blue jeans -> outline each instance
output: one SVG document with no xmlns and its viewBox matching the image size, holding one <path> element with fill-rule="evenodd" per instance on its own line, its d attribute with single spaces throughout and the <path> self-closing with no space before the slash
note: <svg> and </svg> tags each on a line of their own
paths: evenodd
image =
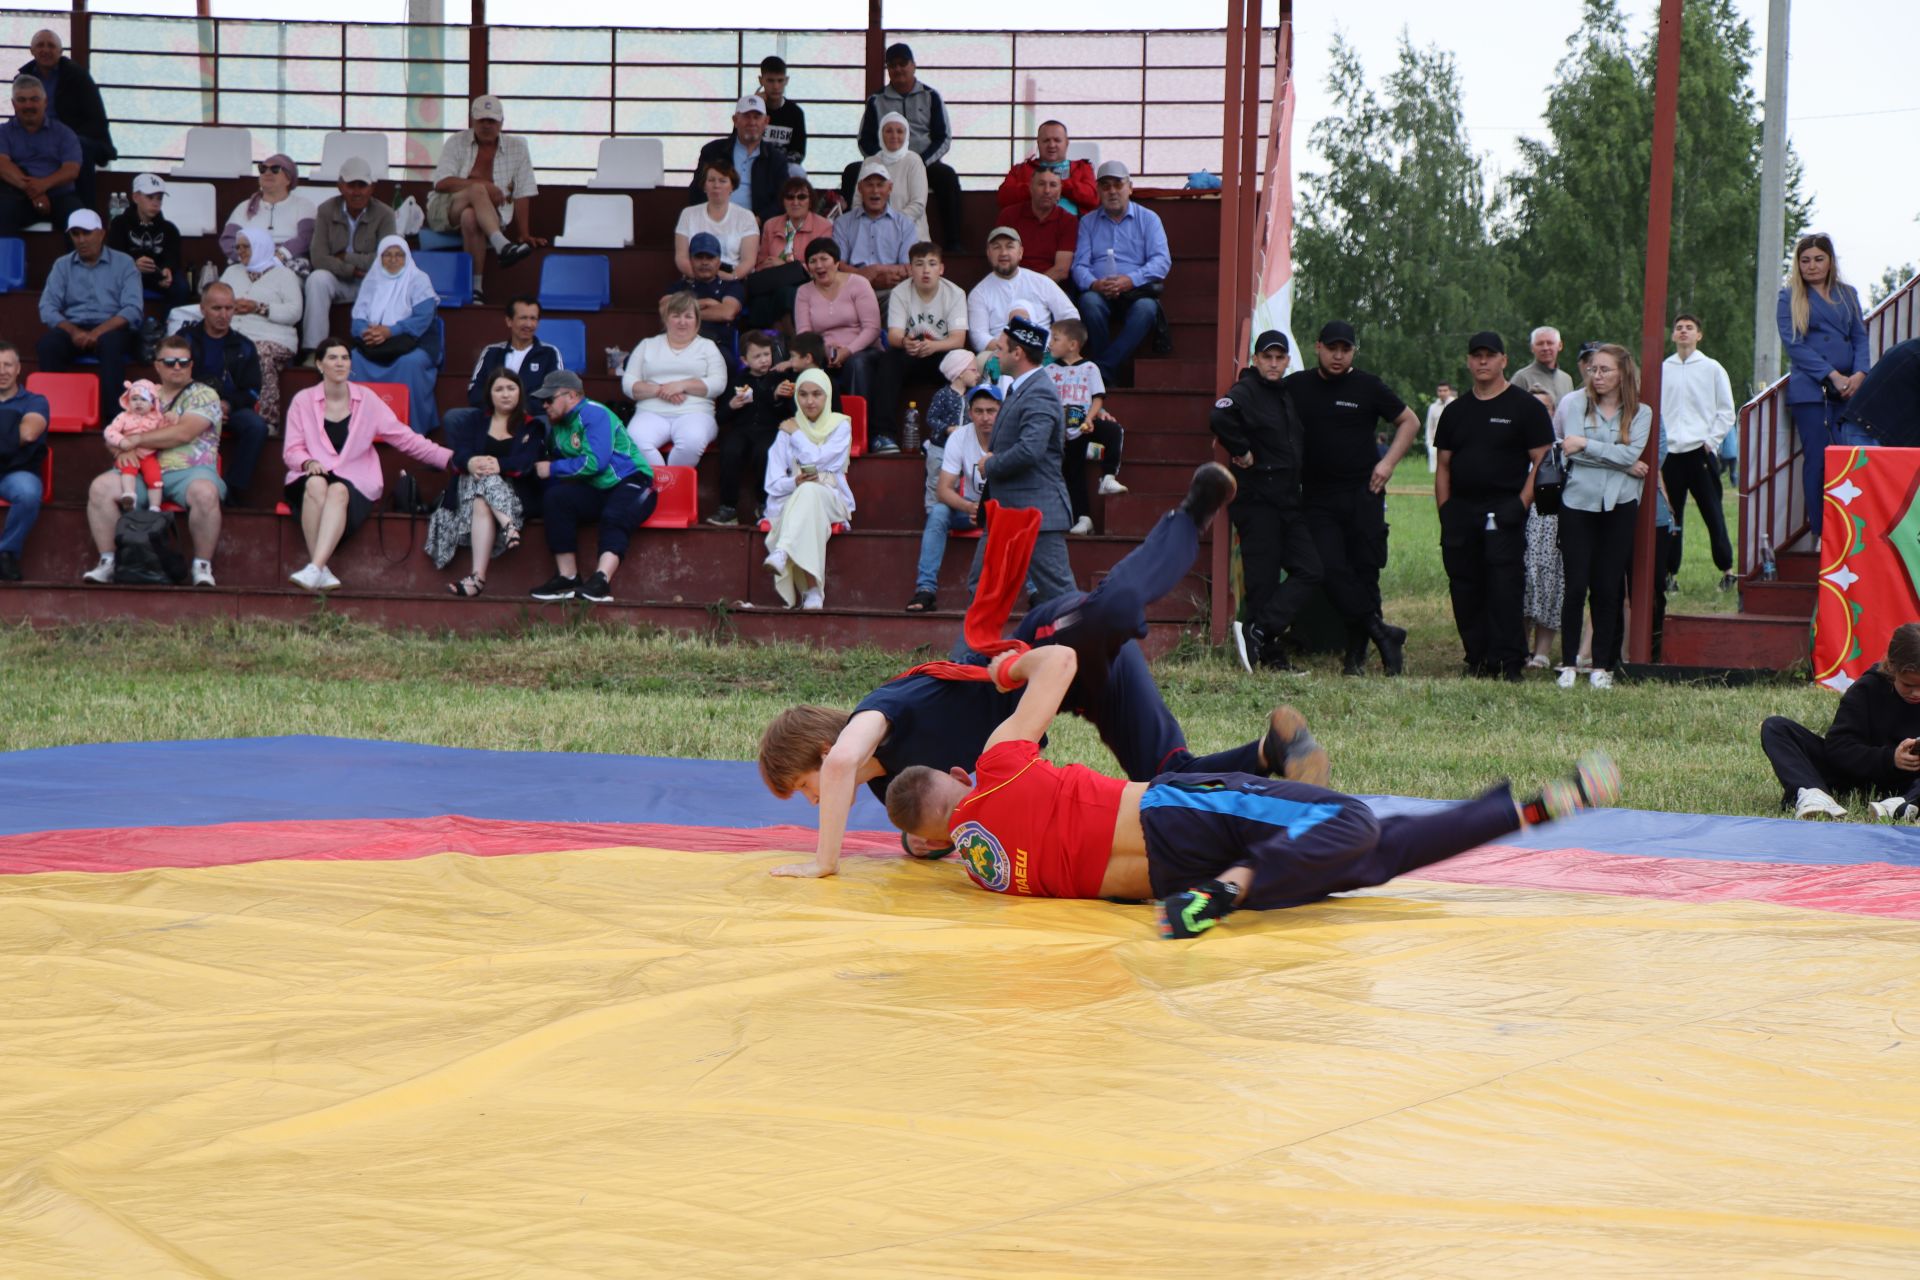
<svg viewBox="0 0 1920 1280">
<path fill-rule="evenodd" d="M 1089 334 L 1088 354 L 1098 365 L 1104 379 L 1111 379 L 1137 348 L 1153 331 L 1160 307 L 1159 301 L 1148 297 L 1109 299 L 1091 289 L 1080 295 L 1076 303 Z M 1118 334 L 1111 332 L 1116 314 L 1121 320 Z"/>
<path fill-rule="evenodd" d="M 936 501 L 928 513 L 923 533 L 916 576 L 916 591 L 936 592 L 938 573 L 950 533 L 968 531 L 975 527 L 973 520 L 964 513 L 942 502 Z"/>
<path fill-rule="evenodd" d="M 42 478 L 39 471 L 11 471 L 0 476 L 0 498 L 11 504 L 0 516 L 5 520 L 0 526 L 0 553 L 19 554 L 38 516 L 42 502 Z"/>
</svg>

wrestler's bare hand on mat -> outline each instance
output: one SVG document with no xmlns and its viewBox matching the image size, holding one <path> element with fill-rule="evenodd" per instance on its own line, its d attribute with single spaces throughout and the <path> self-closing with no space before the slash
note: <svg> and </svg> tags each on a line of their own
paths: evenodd
<svg viewBox="0 0 1920 1280">
<path fill-rule="evenodd" d="M 822 870 L 816 863 L 804 863 L 786 864 L 772 869 L 771 874 L 776 876 L 802 878 L 823 878 L 833 873 Z"/>
</svg>

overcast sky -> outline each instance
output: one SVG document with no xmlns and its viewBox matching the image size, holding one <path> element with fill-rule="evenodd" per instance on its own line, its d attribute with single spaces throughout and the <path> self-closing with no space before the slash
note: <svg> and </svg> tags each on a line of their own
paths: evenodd
<svg viewBox="0 0 1920 1280">
<path fill-rule="evenodd" d="M 1920 261 L 1920 146 L 1920 82 L 1905 61 L 1920 44 L 1920 0 L 1800 0 L 1790 40 L 1789 136 L 1803 159 L 1817 227 L 1834 236 L 1846 274 L 1863 288 L 1891 264 Z M 1299 107 L 1295 168 L 1316 166 L 1306 138 L 1323 112 L 1327 44 L 1337 28 L 1358 48 L 1372 80 L 1389 70 L 1403 28 L 1418 45 L 1437 44 L 1458 57 L 1469 133 L 1496 174 L 1514 166 L 1516 138 L 1541 131 L 1541 115 L 1554 70 L 1578 21 L 1581 0 L 1480 0 L 1470 5 L 1417 0 L 1296 0 Z M 731 0 L 717 9 L 729 27 L 859 27 L 866 21 L 866 0 Z M 1027 26 L 1013 6 L 981 7 L 919 0 L 888 0 L 884 18 L 895 29 Z M 630 0 L 570 0 L 564 16 L 569 24 L 636 24 L 666 6 L 636 5 Z M 1099 0 L 1100 26 L 1121 29 L 1166 26 L 1175 10 L 1163 0 Z M 343 20 L 392 20 L 408 12 L 406 0 L 330 0 L 325 17 Z M 489 0 L 488 17 L 498 23 L 548 23 L 554 18 L 551 0 Z M 1180 26 L 1217 26 L 1225 22 L 1226 0 L 1187 0 L 1176 8 Z M 218 16 L 285 17 L 285 0 L 213 0 Z M 192 0 L 94 0 L 94 10 L 193 13 Z M 1074 6 L 1032 6 L 1038 27 L 1067 27 L 1081 14 Z M 1767 0 L 1735 0 L 1753 27 L 1764 60 Z M 1650 26 L 1658 6 L 1651 0 L 1628 5 L 1637 31 Z M 675 25 L 697 25 L 699 12 L 680 6 L 653 19 Z M 447 0 L 446 18 L 464 22 L 471 8 L 463 0 Z M 1755 65 L 1755 92 L 1762 91 L 1763 61 Z M 56 7 L 30 0 L 26 8 Z"/>
</svg>

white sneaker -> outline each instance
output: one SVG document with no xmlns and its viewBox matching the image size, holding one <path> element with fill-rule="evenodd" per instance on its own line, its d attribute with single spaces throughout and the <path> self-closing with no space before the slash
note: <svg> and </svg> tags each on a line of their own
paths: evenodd
<svg viewBox="0 0 1920 1280">
<path fill-rule="evenodd" d="M 1793 816 L 1797 819 L 1811 819 L 1844 818 L 1847 810 L 1827 793 L 1817 788 L 1800 788 Z"/>
<path fill-rule="evenodd" d="M 1231 622 L 1232 634 L 1239 662 L 1249 675 L 1254 671 L 1243 621 L 1236 619 Z"/>
<path fill-rule="evenodd" d="M 1068 532 L 1074 535 L 1088 535 L 1093 533 L 1094 526 L 1090 516 L 1082 516 L 1071 526 Z"/>
<path fill-rule="evenodd" d="M 332 590 L 343 586 L 341 580 L 336 577 L 329 568 L 318 568 L 316 574 L 318 588 L 323 591 Z"/>
<path fill-rule="evenodd" d="M 319 569 L 310 562 L 302 568 L 290 574 L 289 578 L 295 585 L 310 591 L 319 591 Z"/>
<path fill-rule="evenodd" d="M 1613 678 L 1609 671 L 1597 668 L 1592 670 L 1589 675 L 1590 686 L 1597 689 L 1611 689 L 1613 685 Z"/>
<path fill-rule="evenodd" d="M 802 610 L 819 610 L 824 608 L 824 596 L 823 589 L 816 587 L 805 592 L 802 599 L 801 606 Z"/>
<path fill-rule="evenodd" d="M 1572 689 L 1577 682 L 1579 671 L 1573 667 L 1560 667 L 1556 682 L 1558 688 L 1565 689 Z"/>
<path fill-rule="evenodd" d="M 193 586 L 216 586 L 215 579 L 210 561 L 201 559 L 194 559 L 191 568 L 191 578 Z"/>
<path fill-rule="evenodd" d="M 96 566 L 83 574 L 83 581 L 100 584 L 112 583 L 116 556 L 112 553 L 103 553 Z"/>
<path fill-rule="evenodd" d="M 767 555 L 763 562 L 764 566 L 776 576 L 785 570 L 789 562 L 789 554 L 783 550 L 775 550 Z"/>
<path fill-rule="evenodd" d="M 1102 475 L 1097 487 L 1098 494 L 1102 496 L 1112 496 L 1126 494 L 1129 490 L 1112 475 Z"/>
<path fill-rule="evenodd" d="M 1906 801 L 1905 797 L 1896 795 L 1869 804 L 1869 809 L 1879 819 L 1890 822 L 1913 821 L 1920 813 L 1920 809 Z"/>
</svg>

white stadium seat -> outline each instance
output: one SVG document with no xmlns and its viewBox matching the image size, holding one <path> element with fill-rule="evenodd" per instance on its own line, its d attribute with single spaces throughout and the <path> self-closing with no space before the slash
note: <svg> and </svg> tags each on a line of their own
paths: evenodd
<svg viewBox="0 0 1920 1280">
<path fill-rule="evenodd" d="M 587 184 L 590 189 L 613 189 L 617 190 L 652 189 L 664 184 L 664 154 L 661 140 L 653 138 L 607 138 L 600 141 L 596 173 Z"/>
<path fill-rule="evenodd" d="M 337 182 L 340 167 L 349 157 L 358 156 L 369 164 L 373 183 L 385 182 L 389 176 L 389 152 L 387 134 L 374 132 L 331 132 L 325 135 L 320 163 L 309 176 L 314 181 L 330 183 Z"/>
<path fill-rule="evenodd" d="M 1099 144 L 1094 142 L 1070 142 L 1067 151 L 1068 162 L 1085 159 L 1096 171 L 1101 162 L 1101 150 Z"/>
<path fill-rule="evenodd" d="M 164 216 L 173 223 L 183 237 L 212 234 L 220 230 L 221 224 L 216 207 L 216 192 L 213 184 L 173 181 L 168 183 L 164 209 Z"/>
<path fill-rule="evenodd" d="M 194 178 L 225 178 L 251 176 L 254 172 L 251 132 L 247 128 L 194 127 L 187 129 L 184 159 L 172 171 L 170 176 Z"/>
<path fill-rule="evenodd" d="M 564 232 L 552 241 L 557 248 L 626 248 L 633 244 L 633 200 L 629 195 L 604 195 L 572 194 L 567 199 Z"/>
</svg>

